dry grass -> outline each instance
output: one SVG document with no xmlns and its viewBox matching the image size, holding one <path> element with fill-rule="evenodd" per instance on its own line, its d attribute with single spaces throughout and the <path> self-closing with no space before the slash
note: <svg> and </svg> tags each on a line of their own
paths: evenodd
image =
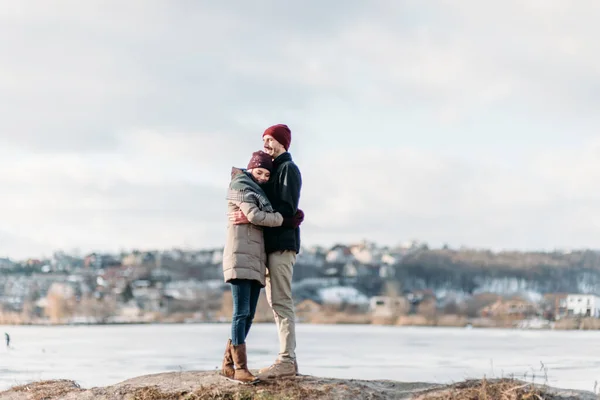
<svg viewBox="0 0 600 400">
<path fill-rule="evenodd" d="M 371 324 L 376 325 L 395 325 L 397 320 L 398 320 L 398 317 L 394 316 L 389 317 L 377 316 L 373 316 L 371 319 Z"/>
<path fill-rule="evenodd" d="M 266 381 L 254 386 L 210 384 L 193 390 L 166 390 L 156 386 L 134 387 L 125 385 L 112 390 L 108 388 L 102 390 L 102 398 L 122 398 L 130 400 L 307 400 L 331 398 L 391 398 L 387 393 L 371 393 L 364 397 L 360 386 L 347 386 L 341 383 L 305 382 L 294 379 L 281 379 L 276 381 Z M 550 394 L 543 386 L 512 379 L 499 379 L 489 380 L 485 379 L 479 380 L 471 380 L 439 388 L 429 390 L 416 395 L 413 400 L 556 400 L 577 397 L 567 397 L 556 394 Z M 10 391 L 26 393 L 31 400 L 49 400 L 56 399 L 71 393 L 76 393 L 84 391 L 75 382 L 66 380 L 37 382 L 12 388 Z"/>
<path fill-rule="evenodd" d="M 188 319 L 194 318 L 194 313 L 192 312 L 176 312 L 171 314 L 161 317 L 161 322 L 164 323 L 183 323 Z"/>
<path fill-rule="evenodd" d="M 446 327 L 464 327 L 468 324 L 468 320 L 466 316 L 457 315 L 453 314 L 449 314 L 447 315 L 440 315 L 437 320 L 437 326 Z"/>
<path fill-rule="evenodd" d="M 443 314 L 432 317 L 429 317 L 419 314 L 413 315 L 406 315 L 398 317 L 395 322 L 395 325 L 402 326 L 428 326 L 451 327 L 464 327 L 469 323 L 469 319 L 465 316 L 453 314 Z"/>
<path fill-rule="evenodd" d="M 70 380 L 49 380 L 47 381 L 33 382 L 33 383 L 17 386 L 10 389 L 11 391 L 20 392 L 24 392 L 30 394 L 31 400 L 44 400 L 57 398 L 71 392 L 78 392 L 85 391 L 78 384 Z"/>
<path fill-rule="evenodd" d="M 297 315 L 302 318 L 304 323 L 317 324 L 368 324 L 372 323 L 370 315 L 366 314 L 357 314 L 341 312 L 333 312 L 330 311 L 326 312 L 320 312 L 303 314 Z"/>
<path fill-rule="evenodd" d="M 552 400 L 559 398 L 546 393 L 539 387 L 529 383 L 511 379 L 506 379 L 490 380 L 484 379 L 482 380 L 470 380 L 453 385 L 446 389 L 429 392 L 417 397 L 416 400 Z"/>
<path fill-rule="evenodd" d="M 329 387 L 325 386 L 321 389 L 315 389 L 303 386 L 295 380 L 284 380 L 263 382 L 258 385 L 253 387 L 243 386 L 237 386 L 230 388 L 205 387 L 194 391 L 165 392 L 154 386 L 139 388 L 135 389 L 131 394 L 133 400 L 276 400 L 302 400 L 321 399 L 330 391 Z"/>
<path fill-rule="evenodd" d="M 564 318 L 566 319 L 561 319 L 555 322 L 554 329 L 559 330 L 575 330 L 579 329 L 579 321 L 575 319 L 571 318 Z"/>
<path fill-rule="evenodd" d="M 14 312 L 1 310 L 0 313 L 0 324 L 5 325 L 23 325 L 31 323 L 32 319 L 28 316 L 21 313 Z"/>
<path fill-rule="evenodd" d="M 426 316 L 415 314 L 417 315 L 410 315 L 402 316 L 398 317 L 397 322 L 396 320 L 396 325 L 403 326 L 435 326 L 437 322 L 433 319 L 425 317 Z"/>
<path fill-rule="evenodd" d="M 479 318 L 473 318 L 469 320 L 469 323 L 475 328 L 494 328 L 498 327 L 498 323 L 494 319 L 481 317 Z"/>
<path fill-rule="evenodd" d="M 578 318 L 574 317 L 572 318 L 567 318 L 561 319 L 555 322 L 554 328 L 558 330 L 600 330 L 600 319 L 587 317 L 585 318 Z"/>
<path fill-rule="evenodd" d="M 594 318 L 583 318 L 581 321 L 580 327 L 579 328 L 583 330 L 599 330 L 600 328 L 600 319 Z"/>
<path fill-rule="evenodd" d="M 157 399 L 166 400 L 177 400 L 185 398 L 190 393 L 186 391 L 174 392 L 170 392 L 168 393 L 161 391 L 158 387 L 152 386 L 135 389 L 132 394 L 133 396 L 133 400 L 159 400 Z"/>
</svg>

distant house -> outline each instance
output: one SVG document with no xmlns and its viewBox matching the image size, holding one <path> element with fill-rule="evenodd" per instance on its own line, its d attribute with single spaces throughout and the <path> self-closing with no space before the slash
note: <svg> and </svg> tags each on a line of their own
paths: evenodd
<svg viewBox="0 0 600 400">
<path fill-rule="evenodd" d="M 362 241 L 361 243 L 353 245 L 349 247 L 350 251 L 354 257 L 357 261 L 363 264 L 379 264 L 381 261 L 381 250 L 377 248 L 376 244 L 365 241 Z"/>
<path fill-rule="evenodd" d="M 395 277 L 395 271 L 393 267 L 392 267 L 390 262 L 389 264 L 384 261 L 383 265 L 380 266 L 378 270 L 379 277 L 383 279 Z"/>
<path fill-rule="evenodd" d="M 494 303 L 486 307 L 481 312 L 482 317 L 500 317 L 523 318 L 534 316 L 540 314 L 538 307 L 532 303 L 521 299 L 503 300 L 499 299 Z"/>
<path fill-rule="evenodd" d="M 367 310 L 369 303 L 369 299 L 356 288 L 349 286 L 334 286 L 332 287 L 326 287 L 318 290 L 319 300 L 325 305 L 333 305 L 337 306 L 348 305 L 356 306 L 360 309 Z"/>
<path fill-rule="evenodd" d="M 332 247 L 330 251 L 326 254 L 326 262 L 328 263 L 345 264 L 352 261 L 356 261 L 349 247 L 342 245 L 337 245 Z"/>
<path fill-rule="evenodd" d="M 327 262 L 324 266 L 323 275 L 327 278 L 340 278 L 343 276 L 344 272 L 345 264 L 343 263 L 335 262 Z"/>
<path fill-rule="evenodd" d="M 542 306 L 544 310 L 544 317 L 551 320 L 559 319 L 567 315 L 567 298 L 568 294 L 564 293 L 548 293 L 543 296 Z"/>
<path fill-rule="evenodd" d="M 569 294 L 566 299 L 566 303 L 567 313 L 568 316 L 582 316 L 589 317 L 600 318 L 600 296 L 593 295 L 589 294 Z"/>
<path fill-rule="evenodd" d="M 162 293 L 162 289 L 156 286 L 152 286 L 150 281 L 145 280 L 136 280 L 131 283 L 132 294 L 137 304 L 146 311 L 160 311 L 162 307 L 162 301 L 163 297 Z"/>
<path fill-rule="evenodd" d="M 0 258 L 0 269 L 9 269 L 14 268 L 15 265 L 10 259 L 6 258 Z"/>
<path fill-rule="evenodd" d="M 317 248 L 302 248 L 299 254 L 298 253 L 296 264 L 304 266 L 313 266 L 319 269 L 323 268 L 325 261 L 325 254 L 321 252 L 321 249 Z"/>
<path fill-rule="evenodd" d="M 205 264 L 209 264 L 212 262 L 214 255 L 214 251 L 202 250 L 204 251 L 199 251 L 193 254 L 193 262 L 204 265 Z"/>
<path fill-rule="evenodd" d="M 340 283 L 340 279 L 336 278 L 307 278 L 294 283 L 293 286 L 293 295 L 294 301 L 298 304 L 306 299 L 310 299 L 314 301 L 320 301 L 319 290 L 326 287 L 338 286 Z"/>
</svg>

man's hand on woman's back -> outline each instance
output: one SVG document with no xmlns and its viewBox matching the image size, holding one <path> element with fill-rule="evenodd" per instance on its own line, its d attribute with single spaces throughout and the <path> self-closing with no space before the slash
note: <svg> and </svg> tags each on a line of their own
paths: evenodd
<svg viewBox="0 0 600 400">
<path fill-rule="evenodd" d="M 283 224 L 282 222 L 282 227 L 290 228 L 294 228 L 294 229 L 300 226 L 304 219 L 304 212 L 300 209 L 298 209 L 296 213 L 293 217 L 284 217 Z"/>
</svg>

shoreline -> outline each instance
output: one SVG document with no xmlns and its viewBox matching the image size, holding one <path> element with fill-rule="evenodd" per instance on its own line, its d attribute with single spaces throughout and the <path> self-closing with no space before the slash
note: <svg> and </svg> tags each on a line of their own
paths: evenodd
<svg viewBox="0 0 600 400">
<path fill-rule="evenodd" d="M 337 320 L 329 321 L 326 319 L 320 319 L 317 321 L 297 321 L 296 324 L 301 325 L 346 325 L 406 327 L 448 328 L 465 329 L 491 329 L 539 331 L 559 331 L 580 330 L 584 331 L 591 330 L 600 330 L 600 319 L 588 318 L 590 319 L 572 320 L 562 320 L 560 326 L 557 322 L 547 321 L 547 326 L 529 326 L 526 324 L 519 326 L 519 321 L 515 321 L 511 323 L 504 321 L 483 323 L 479 323 L 475 320 L 471 321 L 467 320 L 465 324 L 445 323 L 422 323 L 424 322 L 412 323 L 406 320 L 402 323 L 396 323 L 380 321 L 350 320 Z M 226 325 L 232 323 L 229 320 L 201 321 L 162 320 L 155 320 L 151 321 L 121 321 L 99 322 L 49 322 L 44 321 L 36 322 L 0 322 L 0 326 L 29 326 L 42 327 L 75 326 L 120 326 L 143 325 L 188 325 L 221 324 Z M 255 324 L 275 324 L 271 321 L 260 320 L 253 323 Z"/>
</svg>

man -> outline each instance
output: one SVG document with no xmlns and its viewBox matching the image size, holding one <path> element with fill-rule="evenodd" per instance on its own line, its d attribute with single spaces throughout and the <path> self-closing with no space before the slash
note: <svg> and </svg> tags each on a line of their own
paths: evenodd
<svg viewBox="0 0 600 400">
<path fill-rule="evenodd" d="M 296 256 L 300 250 L 300 228 L 275 227 L 277 228 L 264 228 L 265 246 L 268 257 L 267 266 L 266 291 L 267 299 L 273 311 L 278 331 L 280 349 L 278 357 L 274 364 L 259 371 L 258 377 L 262 379 L 270 379 L 288 376 L 295 376 L 298 372 L 295 350 L 296 346 L 295 331 L 295 316 L 291 284 L 292 286 L 293 267 L 296 261 Z M 266 188 L 266 193 L 275 211 L 281 213 L 283 217 L 298 217 L 303 220 L 303 213 L 298 208 L 302 181 L 300 172 L 288 151 L 291 143 L 291 131 L 285 124 L 279 124 L 267 128 L 263 134 L 264 151 L 273 157 L 273 170 L 270 181 Z M 242 213 L 234 213 L 234 223 L 249 223 Z"/>
</svg>

